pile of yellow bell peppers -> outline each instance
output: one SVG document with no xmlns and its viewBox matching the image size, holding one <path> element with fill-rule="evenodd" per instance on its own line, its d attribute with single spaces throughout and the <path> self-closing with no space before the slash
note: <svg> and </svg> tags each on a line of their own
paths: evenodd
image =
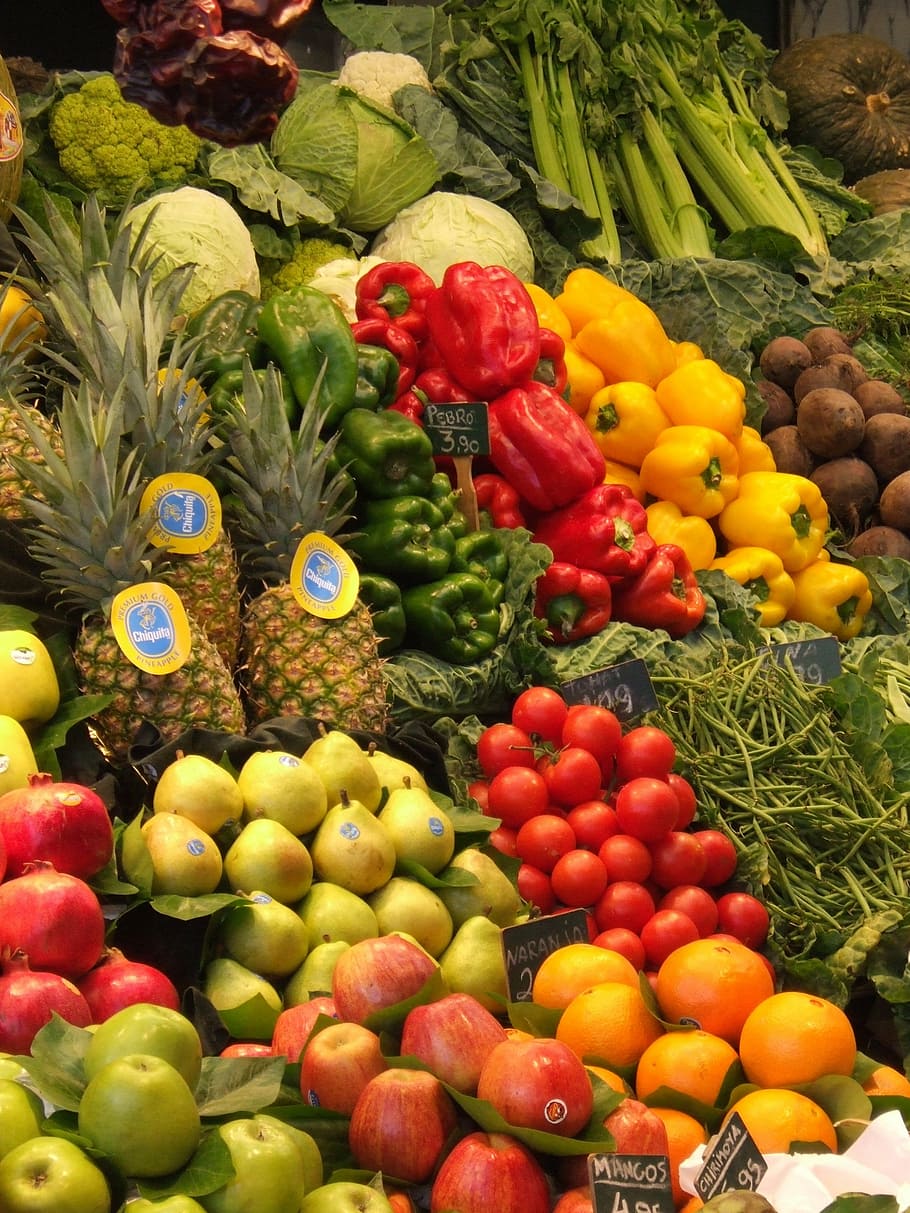
<svg viewBox="0 0 910 1213">
<path fill-rule="evenodd" d="M 771 451 L 756 430 L 746 425 L 745 385 L 710 359 L 692 342 L 672 342 L 655 312 L 644 301 L 591 268 L 573 269 L 555 298 L 534 284 L 527 285 L 542 325 L 558 333 L 565 342 L 569 405 L 583 416 L 607 462 L 606 482 L 627 484 L 647 508 L 649 531 L 658 543 L 674 543 L 684 549 L 694 569 L 719 569 L 751 591 L 763 626 L 772 627 L 787 619 L 812 623 L 844 641 L 858 634 L 873 602 L 868 580 L 856 566 L 832 561 L 825 545 L 829 530 L 828 508 L 817 486 L 807 478 L 777 471 Z"/>
</svg>

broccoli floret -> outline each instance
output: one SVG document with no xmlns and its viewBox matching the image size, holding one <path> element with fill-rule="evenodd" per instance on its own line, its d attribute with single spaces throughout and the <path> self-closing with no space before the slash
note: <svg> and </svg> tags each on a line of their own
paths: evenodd
<svg viewBox="0 0 910 1213">
<path fill-rule="evenodd" d="M 308 237 L 296 244 L 291 259 L 284 261 L 263 260 L 260 265 L 261 298 L 265 300 L 278 293 L 309 283 L 320 267 L 336 260 L 345 259 L 356 260 L 354 252 L 347 245 L 322 237 Z"/>
<path fill-rule="evenodd" d="M 185 126 L 168 126 L 159 122 L 140 105 L 125 100 L 112 74 L 102 74 L 87 81 L 77 90 L 64 96 L 52 109 L 48 129 L 63 172 L 84 190 L 97 193 L 104 202 L 115 203 L 124 201 L 132 190 L 162 184 L 181 184 L 196 164 L 202 141 Z"/>
<path fill-rule="evenodd" d="M 380 105 L 393 109 L 394 92 L 407 85 L 416 85 L 432 91 L 432 85 L 422 64 L 413 56 L 405 53 L 377 51 L 360 51 L 349 56 L 342 65 L 337 77 L 337 83 L 345 86 Z"/>
</svg>

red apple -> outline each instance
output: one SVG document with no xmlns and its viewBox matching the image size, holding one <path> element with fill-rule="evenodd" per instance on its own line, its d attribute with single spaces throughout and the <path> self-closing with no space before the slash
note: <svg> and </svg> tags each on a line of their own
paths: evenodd
<svg viewBox="0 0 910 1213">
<path fill-rule="evenodd" d="M 241 1041 L 234 1041 L 219 1052 L 219 1057 L 238 1057 L 257 1058 L 273 1056 L 271 1045 L 265 1042 Z"/>
<path fill-rule="evenodd" d="M 332 994 L 340 1019 L 364 1023 L 370 1015 L 405 1000 L 418 993 L 438 968 L 438 963 L 416 943 L 397 935 L 387 935 L 358 941 L 339 955 L 332 976 Z"/>
<path fill-rule="evenodd" d="M 330 996 L 319 996 L 307 1002 L 284 1008 L 277 1017 L 271 1040 L 271 1051 L 273 1055 L 283 1054 L 291 1063 L 299 1061 L 317 1017 L 322 1014 L 338 1019 L 339 1015 L 333 1000 Z"/>
<path fill-rule="evenodd" d="M 660 1117 L 642 1102 L 634 1098 L 628 1097 L 603 1119 L 603 1123 L 614 1139 L 616 1153 L 646 1155 L 650 1154 L 669 1155 L 669 1146 L 666 1128 Z M 570 1187 L 588 1183 L 587 1156 L 569 1156 L 560 1160 L 558 1171 L 560 1179 Z"/>
<path fill-rule="evenodd" d="M 550 1188 L 545 1172 L 530 1150 L 516 1139 L 506 1134 L 477 1131 L 461 1139 L 442 1162 L 431 1189 L 430 1200 L 430 1213 L 445 1213 L 455 1209 L 461 1213 L 539 1213 L 550 1213 Z"/>
<path fill-rule="evenodd" d="M 445 1146 L 457 1123 L 456 1107 L 438 1079 L 427 1071 L 389 1068 L 369 1080 L 356 1101 L 349 1123 L 349 1143 L 358 1166 L 413 1183 L 426 1182 L 434 1171 Z"/>
<path fill-rule="evenodd" d="M 389 1067 L 382 1052 L 379 1035 L 362 1025 L 344 1021 L 339 1022 L 326 1027 L 311 1037 L 301 1057 L 300 1088 L 304 1100 L 311 1105 L 350 1115 L 360 1093 L 371 1078 Z"/>
<path fill-rule="evenodd" d="M 559 1198 L 553 1208 L 553 1213 L 595 1213 L 590 1184 L 568 1188 Z"/>
<path fill-rule="evenodd" d="M 482 1067 L 492 1049 L 507 1038 L 505 1029 L 492 1013 L 470 994 L 455 991 L 434 1002 L 414 1007 L 403 1022 L 400 1053 L 417 1057 L 440 1079 L 463 1093 L 474 1094 Z"/>
<path fill-rule="evenodd" d="M 477 1087 L 477 1096 L 491 1103 L 510 1125 L 536 1129 L 570 1137 L 577 1135 L 590 1121 L 593 1104 L 593 1090 L 587 1070 L 577 1055 L 562 1042 L 547 1036 L 528 1040 L 509 1039 L 493 1047 L 481 1071 Z"/>
</svg>

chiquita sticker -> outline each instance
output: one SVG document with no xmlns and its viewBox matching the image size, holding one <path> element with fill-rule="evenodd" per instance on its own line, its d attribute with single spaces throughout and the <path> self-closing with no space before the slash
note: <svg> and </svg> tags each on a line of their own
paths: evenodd
<svg viewBox="0 0 910 1213">
<path fill-rule="evenodd" d="M 186 663 L 191 650 L 189 622 L 181 600 L 172 588 L 157 582 L 145 582 L 119 592 L 112 602 L 111 623 L 116 639 L 125 656 L 138 668 L 149 674 L 164 675 L 175 672 Z"/>
<path fill-rule="evenodd" d="M 298 602 L 309 613 L 321 618 L 332 619 L 343 617 L 353 608 L 359 586 L 359 576 L 353 561 L 339 545 L 323 533 L 313 532 L 300 541 L 291 566 L 291 587 Z"/>
<path fill-rule="evenodd" d="M 26 646 L 20 646 L 11 650 L 9 654 L 13 662 L 22 666 L 32 666 L 38 657 L 34 649 Z"/>
<path fill-rule="evenodd" d="M 0 161 L 10 161 L 16 159 L 23 150 L 23 132 L 17 108 L 9 98 L 0 92 Z"/>
<path fill-rule="evenodd" d="M 220 498 L 213 485 L 204 477 L 191 473 L 173 473 L 155 477 L 145 489 L 140 504 L 141 511 L 154 510 L 155 522 L 150 533 L 150 539 L 155 545 L 180 554 L 190 554 L 206 551 L 215 541 L 222 528 L 222 516 Z"/>
</svg>

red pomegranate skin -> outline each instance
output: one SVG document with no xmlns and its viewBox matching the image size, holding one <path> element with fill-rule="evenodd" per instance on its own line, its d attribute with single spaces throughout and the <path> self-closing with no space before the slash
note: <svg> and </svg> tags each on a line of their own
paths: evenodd
<svg viewBox="0 0 910 1213">
<path fill-rule="evenodd" d="M 87 880 L 103 869 L 111 860 L 114 847 L 113 827 L 106 805 L 93 789 L 77 783 L 54 780 L 48 773 L 30 776 L 28 787 L 10 790 L 0 797 L 0 834 L 7 856 L 7 877 L 20 876 L 30 862 L 43 861 L 52 863 L 56 870 Z"/>
<path fill-rule="evenodd" d="M 25 954 L 32 969 L 49 971 L 71 979 L 78 979 L 97 963 L 103 953 L 106 925 L 102 908 L 97 896 L 86 882 L 67 873 L 58 872 L 49 863 L 36 863 L 20 876 L 0 882 L 0 950 L 20 951 Z"/>
</svg>

